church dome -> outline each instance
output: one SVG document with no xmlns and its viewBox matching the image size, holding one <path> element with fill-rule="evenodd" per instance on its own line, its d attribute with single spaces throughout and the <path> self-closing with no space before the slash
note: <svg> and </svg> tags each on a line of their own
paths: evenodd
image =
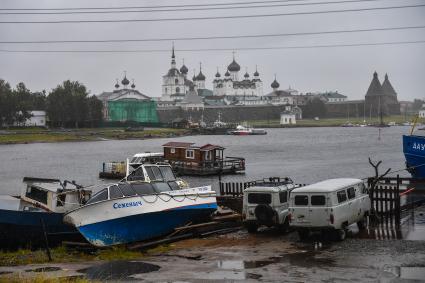
<svg viewBox="0 0 425 283">
<path fill-rule="evenodd" d="M 258 77 L 259 75 L 259 74 L 257 70 L 254 72 L 254 76 Z"/>
<path fill-rule="evenodd" d="M 130 82 L 126 77 L 126 75 L 122 81 L 121 80 L 122 85 L 127 86 Z"/>
<path fill-rule="evenodd" d="M 115 88 L 117 88 L 118 90 L 119 86 L 118 79 L 116 81 Z"/>
<path fill-rule="evenodd" d="M 230 75 L 229 71 L 226 71 L 225 76 L 227 77 L 231 76 Z"/>
<path fill-rule="evenodd" d="M 180 68 L 180 72 L 185 75 L 188 73 L 188 68 L 183 64 L 184 65 Z"/>
<path fill-rule="evenodd" d="M 216 78 L 220 78 L 221 76 L 221 75 L 218 71 L 217 69 L 217 73 L 215 75 Z"/>
<path fill-rule="evenodd" d="M 272 82 L 271 86 L 274 90 L 275 89 L 279 88 L 280 84 L 276 81 L 276 79 Z"/>
<path fill-rule="evenodd" d="M 244 76 L 247 80 L 249 77 L 249 75 L 247 71 Z"/>
<path fill-rule="evenodd" d="M 233 60 L 229 66 L 228 65 L 228 70 L 231 72 L 236 72 L 240 71 L 240 66 L 235 60 L 234 58 Z"/>
<path fill-rule="evenodd" d="M 201 70 L 196 78 L 196 80 L 203 81 L 207 78 L 205 76 L 202 72 Z"/>
</svg>

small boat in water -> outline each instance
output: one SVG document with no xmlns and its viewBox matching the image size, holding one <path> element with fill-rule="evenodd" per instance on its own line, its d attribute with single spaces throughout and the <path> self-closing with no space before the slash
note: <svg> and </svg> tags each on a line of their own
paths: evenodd
<svg viewBox="0 0 425 283">
<path fill-rule="evenodd" d="M 232 130 L 228 132 L 229 134 L 234 135 L 264 135 L 268 133 L 263 129 L 256 129 L 251 127 L 240 125 L 238 125 L 235 130 Z"/>
<path fill-rule="evenodd" d="M 44 231 L 45 231 L 50 245 L 55 245 L 67 240 L 82 240 L 81 236 L 75 228 L 63 223 L 63 216 L 65 212 L 73 209 L 85 203 L 90 197 L 91 191 L 83 189 L 74 182 L 63 181 L 55 179 L 35 178 L 26 177 L 22 180 L 26 185 L 22 190 L 20 196 L 12 196 L 4 195 L 0 196 L 0 249 L 12 249 L 21 247 L 34 248 L 45 245 Z"/>
<path fill-rule="evenodd" d="M 403 135 L 403 152 L 405 156 L 406 162 L 406 167 L 409 172 L 412 176 L 414 178 L 422 179 L 425 178 L 425 136 L 411 135 Z"/>
<path fill-rule="evenodd" d="M 216 193 L 208 186 L 185 189 L 181 189 L 169 165 L 141 165 L 127 177 L 125 181 L 109 185 L 94 195 L 85 205 L 70 212 L 64 216 L 64 222 L 74 225 L 86 239 L 95 246 L 101 247 L 134 242 L 160 237 L 173 232 L 175 228 L 188 224 L 206 220 L 217 208 Z"/>
</svg>

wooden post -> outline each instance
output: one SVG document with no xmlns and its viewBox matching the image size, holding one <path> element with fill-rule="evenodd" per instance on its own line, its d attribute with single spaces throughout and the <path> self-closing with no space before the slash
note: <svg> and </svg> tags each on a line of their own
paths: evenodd
<svg viewBox="0 0 425 283">
<path fill-rule="evenodd" d="M 384 197 L 385 217 L 385 223 L 387 227 L 388 225 L 389 215 L 390 213 L 388 209 L 388 200 L 389 202 L 388 193 L 388 189 L 390 189 L 390 186 L 385 186 Z"/>
<path fill-rule="evenodd" d="M 400 220 L 401 213 L 400 208 L 400 188 L 399 189 L 400 182 L 399 175 L 397 175 L 397 182 L 395 196 L 395 207 L 396 205 L 395 217 L 396 227 L 399 227 L 401 218 Z"/>
<path fill-rule="evenodd" d="M 384 218 L 383 211 L 384 207 L 383 202 L 383 187 L 384 186 L 380 185 L 379 190 L 379 206 L 380 218 L 380 222 L 383 223 L 383 216 Z"/>
<path fill-rule="evenodd" d="M 390 192 L 390 223 L 391 227 L 393 227 L 394 215 L 394 209 L 395 193 L 395 188 L 396 187 L 392 186 L 389 192 Z M 395 239 L 395 237 L 392 238 Z"/>
<path fill-rule="evenodd" d="M 40 220 L 44 236 L 45 243 L 46 253 L 48 257 L 49 262 L 53 260 L 52 259 L 49 246 L 47 234 L 44 221 L 41 217 Z"/>
</svg>

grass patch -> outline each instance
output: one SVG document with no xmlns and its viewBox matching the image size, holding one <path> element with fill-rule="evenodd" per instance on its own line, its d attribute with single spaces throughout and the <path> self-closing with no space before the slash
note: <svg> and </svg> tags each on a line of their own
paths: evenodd
<svg viewBox="0 0 425 283">
<path fill-rule="evenodd" d="M 347 118 L 325 118 L 317 121 L 313 119 L 307 119 L 297 120 L 296 125 L 286 126 L 289 127 L 323 127 L 340 126 L 348 121 Z M 273 120 L 263 120 L 247 121 L 251 126 L 262 127 L 281 127 L 279 119 L 275 119 Z M 394 122 L 400 124 L 405 122 L 409 122 L 413 120 L 414 116 L 409 116 L 405 117 L 404 115 L 392 115 L 394 116 L 383 117 L 384 123 Z M 363 124 L 363 117 L 358 118 L 350 118 L 349 122 L 353 124 Z M 370 120 L 367 117 L 366 122 L 368 124 L 374 124 L 379 123 L 379 118 L 375 117 Z M 421 118 L 422 119 L 418 119 L 418 123 L 425 123 L 425 119 Z"/>
<path fill-rule="evenodd" d="M 141 258 L 147 254 L 139 251 L 133 251 L 129 250 L 124 247 L 115 247 L 108 249 L 97 250 L 91 253 L 78 251 L 73 249 L 68 249 L 62 246 L 51 249 L 52 263 L 71 262 L 79 262 L 95 260 L 128 260 Z M 45 250 L 36 250 L 34 251 L 21 249 L 21 250 L 10 252 L 0 252 L 0 266 L 11 266 L 33 264 L 49 263 Z"/>
<path fill-rule="evenodd" d="M 0 283 L 84 283 L 95 282 L 93 281 L 89 281 L 88 279 L 72 277 L 64 277 L 54 278 L 48 277 L 44 274 L 40 274 L 36 276 L 25 276 L 21 274 L 14 274 L 8 276 L 0 277 Z"/>
<path fill-rule="evenodd" d="M 171 250 L 176 246 L 172 245 L 161 245 L 151 249 L 147 250 L 143 252 L 135 250 L 128 250 L 123 246 L 119 246 L 106 249 L 99 249 L 92 252 L 84 252 L 73 249 L 68 249 L 64 246 L 61 246 L 51 249 L 52 263 L 73 262 L 80 262 L 96 260 L 102 260 L 106 261 L 117 260 L 126 260 L 139 259 L 149 255 L 165 253 Z M 23 249 L 15 251 L 8 251 L 0 252 L 0 266 L 12 266 L 32 264 L 37 264 L 48 263 L 48 259 L 45 250 L 36 250 L 34 251 Z"/>
<path fill-rule="evenodd" d="M 0 144 L 13 144 L 22 143 L 45 142 L 62 142 L 85 141 L 91 141 L 105 139 L 117 139 L 119 140 L 128 139 L 164 138 L 169 137 L 186 135 L 190 134 L 190 131 L 183 129 L 160 128 L 148 129 L 141 131 L 126 131 L 122 128 L 99 128 L 95 129 L 89 128 L 84 129 L 76 129 L 64 131 L 54 131 L 56 130 L 47 131 L 42 129 L 37 132 L 33 129 L 27 129 L 8 131 L 4 134 L 0 134 Z"/>
</svg>

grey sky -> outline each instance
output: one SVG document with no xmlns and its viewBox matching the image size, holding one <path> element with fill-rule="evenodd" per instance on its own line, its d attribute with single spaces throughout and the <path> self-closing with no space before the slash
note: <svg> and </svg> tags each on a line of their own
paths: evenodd
<svg viewBox="0 0 425 283">
<path fill-rule="evenodd" d="M 401 100 L 411 100 L 415 98 L 425 98 L 425 43 L 406 45 L 306 49 L 237 51 L 236 58 L 244 73 L 246 66 L 251 76 L 256 66 L 264 83 L 264 93 L 268 93 L 276 72 L 281 88 L 291 87 L 303 92 L 337 90 L 353 99 L 363 98 L 374 71 L 378 72 L 381 83 L 386 72 Z M 168 22 L 54 24 L 0 24 L 0 40 L 37 40 L 114 39 L 177 37 L 306 32 L 345 29 L 354 29 L 425 25 L 425 7 L 330 14 L 259 18 Z M 121 79 L 125 69 L 129 79 L 135 78 L 136 88 L 150 96 L 161 96 L 162 77 L 170 67 L 170 53 L 126 53 L 122 54 L 98 53 L 74 53 L 70 54 L 56 53 L 0 53 L 0 77 L 15 85 L 22 80 L 32 90 L 50 90 L 66 79 L 77 80 L 85 84 L 93 94 L 112 90 L 117 78 Z M 425 40 L 425 29 L 374 32 L 251 39 L 232 39 L 208 41 L 175 41 L 178 68 L 184 59 L 192 77 L 194 67 L 199 72 L 199 62 L 202 62 L 203 72 L 207 78 L 207 88 L 212 89 L 212 82 L 217 66 L 222 74 L 232 58 L 232 51 L 196 52 L 179 52 L 178 49 L 295 46 L 398 41 Z M 185 12 L 137 13 L 106 15 L 0 15 L 0 21 L 17 20 L 104 19 L 188 17 L 259 14 L 390 6 L 413 4 L 425 4 L 424 0 L 384 0 L 370 3 L 352 3 L 299 7 L 284 7 L 229 10 Z M 40 1 L 24 0 L 1 0 L 0 8 L 32 8 L 133 6 L 202 3 L 214 3 L 211 0 L 193 1 L 170 0 L 166 1 L 102 1 L 98 0 L 86 1 L 80 0 L 68 1 L 50 0 Z M 22 45 L 0 44 L 0 49 L 98 50 L 149 49 L 171 49 L 171 42 L 139 42 L 135 43 L 93 43 Z M 222 0 L 216 3 L 227 2 Z"/>
</svg>

